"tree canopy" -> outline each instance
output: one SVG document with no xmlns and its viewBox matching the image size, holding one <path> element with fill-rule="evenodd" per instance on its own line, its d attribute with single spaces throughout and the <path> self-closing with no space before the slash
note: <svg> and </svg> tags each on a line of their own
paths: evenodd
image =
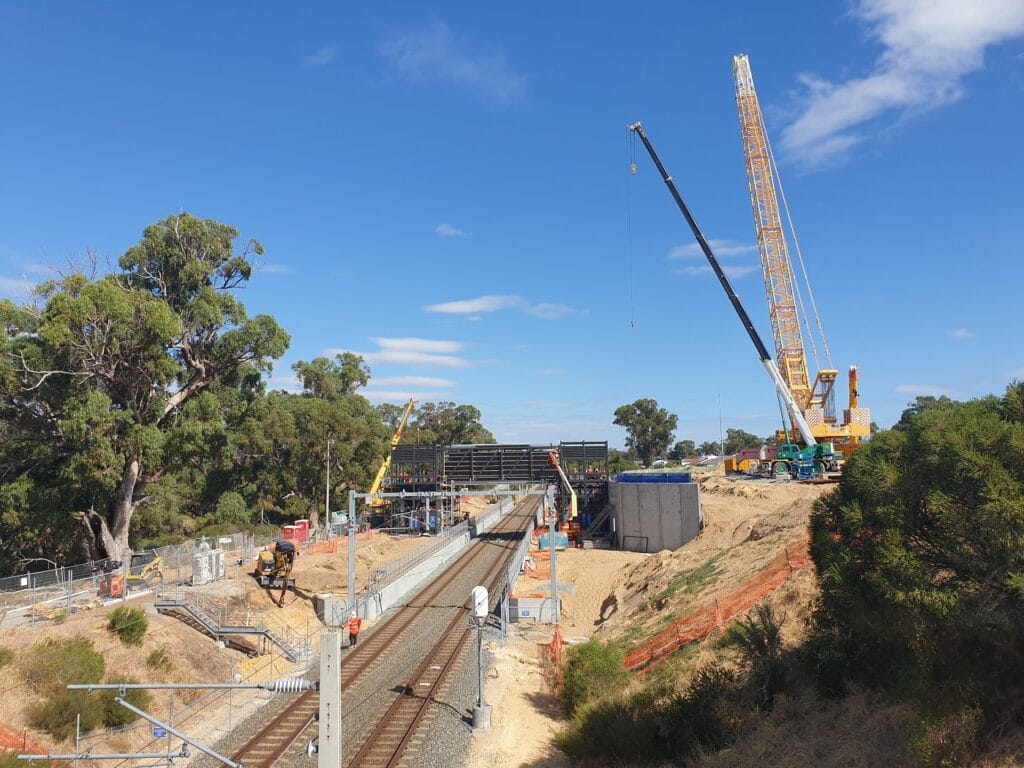
<svg viewBox="0 0 1024 768">
<path fill-rule="evenodd" d="M 900 428 L 878 433 L 847 461 L 839 488 L 818 503 L 811 522 L 812 552 L 821 584 L 821 598 L 815 614 L 819 668 L 834 687 L 849 679 L 970 697 L 985 710 L 998 705 L 1007 681 L 1017 697 L 1024 688 L 1019 672 L 1024 666 L 1024 416 L 1021 409 L 1021 383 L 1013 383 L 1002 398 L 988 397 L 964 403 L 920 403 L 901 419 Z M 1002 675 L 1004 686 L 993 685 Z"/>
<path fill-rule="evenodd" d="M 626 446 L 637 454 L 642 463 L 649 466 L 654 459 L 666 453 L 672 442 L 673 434 L 678 422 L 677 416 L 658 406 L 657 400 L 646 398 L 618 407 L 614 413 L 614 424 L 624 427 L 627 433 Z"/>
</svg>

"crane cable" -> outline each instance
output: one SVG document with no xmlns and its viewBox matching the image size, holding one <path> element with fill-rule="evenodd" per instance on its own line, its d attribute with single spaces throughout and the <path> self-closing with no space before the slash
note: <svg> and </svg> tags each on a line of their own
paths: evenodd
<svg viewBox="0 0 1024 768">
<path fill-rule="evenodd" d="M 636 174 L 637 167 L 636 160 L 636 137 L 634 132 L 627 129 L 627 158 L 629 165 L 629 170 L 626 180 L 626 214 L 627 236 L 627 266 L 629 299 L 630 329 L 636 326 L 634 309 L 632 247 L 631 220 L 631 177 Z"/>
<path fill-rule="evenodd" d="M 762 115 L 759 115 L 762 133 L 764 137 L 770 162 L 783 204 L 793 241 L 800 265 L 805 286 L 809 297 L 823 349 L 829 368 L 833 368 L 831 357 L 809 279 L 786 196 Z M 803 302 L 803 297 L 798 285 L 793 285 L 799 302 L 804 322 L 807 328 L 816 367 L 820 370 L 817 349 Z M 792 272 L 792 264 L 790 259 L 790 269 Z"/>
</svg>

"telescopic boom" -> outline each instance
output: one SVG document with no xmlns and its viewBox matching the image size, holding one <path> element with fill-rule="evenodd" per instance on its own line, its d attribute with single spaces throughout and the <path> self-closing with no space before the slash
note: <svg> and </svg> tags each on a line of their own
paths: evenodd
<svg viewBox="0 0 1024 768">
<path fill-rule="evenodd" d="M 785 403 L 791 418 L 807 446 L 814 446 L 817 442 L 773 359 L 764 344 L 713 252 L 648 138 L 641 123 L 637 122 L 627 128 L 638 135 L 656 166 L 677 205 L 690 227 L 693 234 L 717 277 L 748 335 L 753 343 L 761 361 L 771 379 L 779 395 Z"/>
</svg>

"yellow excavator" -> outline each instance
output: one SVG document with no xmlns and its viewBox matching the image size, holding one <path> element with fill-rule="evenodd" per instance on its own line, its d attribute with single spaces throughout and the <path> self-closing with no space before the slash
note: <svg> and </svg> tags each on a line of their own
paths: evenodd
<svg viewBox="0 0 1024 768">
<path fill-rule="evenodd" d="M 384 499 L 375 495 L 379 493 L 383 480 L 391 465 L 391 450 L 398 445 L 401 439 L 405 426 L 414 406 L 418 402 L 415 398 L 410 398 L 405 408 L 399 423 L 390 441 L 388 452 L 375 476 L 368 493 L 373 495 L 370 500 L 370 506 L 374 508 L 382 507 L 386 503 Z"/>
<path fill-rule="evenodd" d="M 260 584 L 269 590 L 280 587 L 281 591 L 277 606 L 283 607 L 284 596 L 289 588 L 295 590 L 295 580 L 291 575 L 296 553 L 295 543 L 285 540 L 279 540 L 272 549 L 264 549 L 259 554 L 253 575 Z"/>
</svg>

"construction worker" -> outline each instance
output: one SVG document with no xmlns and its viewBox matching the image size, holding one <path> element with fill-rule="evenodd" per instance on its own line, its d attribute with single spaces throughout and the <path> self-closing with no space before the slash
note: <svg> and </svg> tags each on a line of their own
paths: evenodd
<svg viewBox="0 0 1024 768">
<path fill-rule="evenodd" d="M 349 647 L 356 645 L 358 635 L 361 629 L 361 619 L 355 611 L 351 611 L 348 623 L 349 639 Z"/>
</svg>

